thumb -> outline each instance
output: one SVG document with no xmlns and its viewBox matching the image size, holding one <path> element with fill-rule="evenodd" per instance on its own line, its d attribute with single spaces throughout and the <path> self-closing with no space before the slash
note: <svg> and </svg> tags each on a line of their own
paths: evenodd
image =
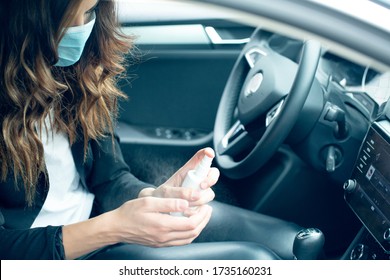
<svg viewBox="0 0 390 280">
<path fill-rule="evenodd" d="M 184 168 L 188 169 L 192 169 L 195 168 L 198 163 L 201 162 L 204 157 L 205 156 L 209 156 L 207 157 L 213 158 L 215 157 L 215 153 L 213 149 L 209 147 L 206 147 L 196 152 L 191 159 L 187 161 L 187 162 L 184 166 Z"/>
</svg>

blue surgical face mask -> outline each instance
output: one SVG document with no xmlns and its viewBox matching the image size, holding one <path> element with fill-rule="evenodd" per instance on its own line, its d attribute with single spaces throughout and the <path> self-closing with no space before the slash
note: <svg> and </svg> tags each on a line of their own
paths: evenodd
<svg viewBox="0 0 390 280">
<path fill-rule="evenodd" d="M 58 46 L 58 51 L 59 59 L 55 66 L 65 67 L 70 66 L 78 62 L 83 52 L 86 43 L 92 31 L 96 19 L 96 15 L 94 14 L 92 19 L 86 24 L 79 26 L 69 27 L 66 31 Z"/>
</svg>

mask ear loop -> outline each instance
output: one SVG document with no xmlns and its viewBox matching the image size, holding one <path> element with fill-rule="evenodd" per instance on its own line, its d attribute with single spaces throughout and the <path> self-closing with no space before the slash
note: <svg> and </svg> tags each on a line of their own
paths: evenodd
<svg viewBox="0 0 390 280">
<path fill-rule="evenodd" d="M 72 26 L 65 29 L 65 33 L 77 33 L 82 32 L 86 29 L 90 29 L 89 28 L 92 30 L 94 25 L 96 21 L 96 15 L 94 11 L 93 16 L 89 22 L 83 25 L 76 26 Z"/>
<path fill-rule="evenodd" d="M 88 20 L 85 24 L 85 25 L 91 22 L 92 21 L 96 20 L 96 11 L 95 10 L 91 12 Z"/>
</svg>

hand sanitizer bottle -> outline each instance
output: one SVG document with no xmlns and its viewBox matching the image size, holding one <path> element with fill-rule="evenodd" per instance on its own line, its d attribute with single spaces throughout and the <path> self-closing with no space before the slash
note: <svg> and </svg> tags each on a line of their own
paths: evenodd
<svg viewBox="0 0 390 280">
<path fill-rule="evenodd" d="M 205 155 L 201 162 L 197 165 L 195 169 L 189 171 L 186 176 L 182 184 L 182 187 L 187 188 L 197 189 L 201 190 L 200 186 L 201 182 L 205 180 L 209 171 L 212 162 L 212 158 L 211 158 L 206 155 Z"/>
<path fill-rule="evenodd" d="M 201 161 L 195 168 L 195 169 L 188 171 L 188 172 L 184 180 L 183 179 L 182 187 L 187 188 L 189 188 L 201 190 L 200 185 L 206 178 L 210 168 L 213 159 L 209 156 L 205 155 L 203 159 Z M 177 216 L 183 216 L 183 213 L 179 212 L 174 212 L 170 215 Z"/>
</svg>

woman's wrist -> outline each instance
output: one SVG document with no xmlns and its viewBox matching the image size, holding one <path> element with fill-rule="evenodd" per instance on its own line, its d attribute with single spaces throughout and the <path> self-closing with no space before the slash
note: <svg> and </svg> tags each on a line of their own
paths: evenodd
<svg viewBox="0 0 390 280">
<path fill-rule="evenodd" d="M 118 243 L 120 241 L 115 229 L 115 221 L 111 220 L 112 212 L 111 211 L 83 222 L 75 224 L 63 226 L 62 230 L 63 238 L 63 243 L 66 259 L 73 259 L 77 258 L 101 248 Z"/>
</svg>

